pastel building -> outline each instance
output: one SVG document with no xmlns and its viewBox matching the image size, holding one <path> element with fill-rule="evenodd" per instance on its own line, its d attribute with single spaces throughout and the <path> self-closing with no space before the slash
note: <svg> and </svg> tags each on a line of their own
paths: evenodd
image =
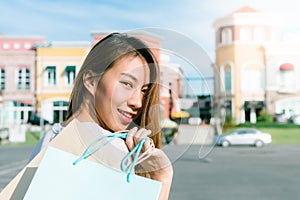
<svg viewBox="0 0 300 200">
<path fill-rule="evenodd" d="M 5 127 L 16 124 L 26 123 L 30 117 L 37 116 L 52 123 L 61 122 L 65 120 L 71 91 L 77 74 L 87 54 L 95 43 L 110 33 L 108 32 L 92 32 L 93 42 L 85 41 L 58 41 L 48 42 L 42 37 L 24 37 L 0 36 L 0 85 L 1 89 L 0 98 L 0 123 L 1 127 Z M 134 31 L 129 33 L 139 38 L 148 44 L 157 58 L 161 68 L 161 96 L 167 112 L 169 108 L 169 85 L 171 82 L 173 98 L 175 103 L 173 107 L 176 111 L 176 99 L 181 96 L 182 88 L 180 80 L 181 74 L 180 66 L 175 64 L 170 63 L 169 56 L 160 51 L 161 38 L 154 34 L 143 31 Z"/>
<path fill-rule="evenodd" d="M 51 123 L 60 122 L 64 121 L 67 111 L 68 103 L 71 91 L 76 75 L 79 70 L 84 59 L 91 47 L 91 42 L 77 41 L 79 42 L 64 42 L 60 41 L 60 42 L 45 43 L 38 46 L 36 50 L 36 96 L 36 114 Z"/>
<path fill-rule="evenodd" d="M 36 85 L 35 76 L 35 61 L 36 55 L 35 46 L 40 43 L 45 41 L 44 37 L 9 36 L 8 36 L 2 35 L 0 37 L 0 127 L 22 124 L 27 122 L 30 115 L 35 109 L 35 89 Z"/>
<path fill-rule="evenodd" d="M 299 42 L 300 35 L 297 35 L 298 41 L 294 40 L 296 38 L 288 36 L 285 40 L 278 44 L 266 46 L 266 110 L 270 113 L 274 113 L 283 115 L 287 119 L 295 115 L 300 115 L 300 51 L 300 40 Z"/>
<path fill-rule="evenodd" d="M 299 77 L 300 73 L 299 66 L 300 66 L 299 57 L 300 43 L 296 44 L 295 41 L 283 42 L 280 37 L 280 32 L 276 23 L 275 19 L 262 12 L 249 7 L 244 7 L 236 11 L 215 21 L 213 25 L 216 32 L 216 58 L 215 63 L 216 69 L 215 73 L 216 83 L 216 87 L 215 100 L 217 104 L 217 109 L 219 113 L 232 116 L 239 124 L 248 121 L 255 123 L 258 117 L 263 111 L 272 114 L 279 113 L 300 114 L 300 92 L 299 80 L 295 77 Z"/>
</svg>

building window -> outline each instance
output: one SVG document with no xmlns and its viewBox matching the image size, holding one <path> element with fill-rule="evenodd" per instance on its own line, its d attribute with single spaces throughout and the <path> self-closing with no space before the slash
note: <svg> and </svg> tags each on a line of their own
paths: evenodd
<svg viewBox="0 0 300 200">
<path fill-rule="evenodd" d="M 292 64 L 288 63 L 285 63 L 281 65 L 279 69 L 280 71 L 280 77 L 279 90 L 287 90 L 292 91 L 296 89 L 296 75 L 294 70 L 294 66 Z"/>
<path fill-rule="evenodd" d="M 225 90 L 227 91 L 231 91 L 232 87 L 231 80 L 232 79 L 231 74 L 231 70 L 225 69 Z"/>
<path fill-rule="evenodd" d="M 76 67 L 74 66 L 67 66 L 65 69 L 65 85 L 68 86 L 73 86 L 73 84 L 75 79 L 75 75 Z"/>
<path fill-rule="evenodd" d="M 28 121 L 29 117 L 29 113 L 32 112 L 33 109 L 31 105 L 25 103 L 19 102 L 13 102 L 13 109 L 12 107 L 13 113 L 13 119 L 12 117 L 13 122 L 22 123 L 26 123 Z"/>
<path fill-rule="evenodd" d="M 3 49 L 9 49 L 10 48 L 10 44 L 8 43 L 3 43 Z"/>
<path fill-rule="evenodd" d="M 226 28 L 222 30 L 221 43 L 224 44 L 231 44 L 232 40 L 232 32 L 230 28 Z"/>
<path fill-rule="evenodd" d="M 6 79 L 5 81 L 6 78 L 5 71 L 6 70 L 1 68 L 0 71 L 0 88 L 1 90 L 5 90 L 6 84 L 5 86 Z"/>
<path fill-rule="evenodd" d="M 56 67 L 54 66 L 47 66 L 44 73 L 44 82 L 45 86 L 56 86 L 56 81 L 57 83 L 56 76 Z"/>
<path fill-rule="evenodd" d="M 265 85 L 264 70 L 262 69 L 247 69 L 242 72 L 242 78 L 241 83 L 242 81 L 242 91 L 247 92 L 259 92 L 264 91 Z"/>
<path fill-rule="evenodd" d="M 254 29 L 254 39 L 256 42 L 260 42 L 265 41 L 265 33 L 262 27 L 258 27 Z"/>
<path fill-rule="evenodd" d="M 25 43 L 24 46 L 25 49 L 30 49 L 31 48 L 31 44 L 29 43 Z"/>
<path fill-rule="evenodd" d="M 67 111 L 68 107 L 68 102 L 64 101 L 56 101 L 54 102 L 53 103 L 53 122 L 55 123 L 59 123 L 63 122 L 66 118 Z"/>
<path fill-rule="evenodd" d="M 17 88 L 22 90 L 26 90 L 30 89 L 30 70 L 25 67 L 23 67 L 18 70 L 18 79 Z"/>
<path fill-rule="evenodd" d="M 232 75 L 231 66 L 227 64 L 228 65 L 225 65 L 222 69 L 221 73 L 222 79 L 223 80 L 222 83 L 222 91 L 231 92 L 232 92 Z"/>
<path fill-rule="evenodd" d="M 244 27 L 240 29 L 240 41 L 242 41 L 246 42 L 250 40 L 250 32 L 249 28 L 245 27 Z"/>
<path fill-rule="evenodd" d="M 13 49 L 19 49 L 20 48 L 20 44 L 18 43 L 14 43 L 13 47 L 15 48 Z"/>
</svg>

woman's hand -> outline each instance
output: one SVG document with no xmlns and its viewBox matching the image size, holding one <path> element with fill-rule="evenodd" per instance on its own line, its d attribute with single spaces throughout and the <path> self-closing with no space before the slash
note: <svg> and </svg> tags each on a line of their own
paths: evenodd
<svg viewBox="0 0 300 200">
<path fill-rule="evenodd" d="M 172 182 L 173 174 L 173 168 L 171 163 L 166 154 L 161 150 L 154 147 L 152 140 L 148 137 L 151 133 L 151 131 L 143 128 L 139 129 L 136 127 L 130 129 L 127 135 L 126 140 L 126 145 L 130 151 L 140 142 L 143 137 L 147 137 L 147 139 L 143 146 L 143 151 L 147 150 L 148 148 L 152 148 L 150 155 L 147 159 L 141 162 L 136 168 L 136 172 L 141 173 L 145 173 L 145 172 L 149 174 L 151 179 L 159 181 L 162 183 L 162 188 L 160 193 L 159 200 L 168 200 L 170 190 Z"/>
<path fill-rule="evenodd" d="M 127 146 L 130 152 L 140 141 L 141 141 L 143 137 L 147 137 L 147 139 L 144 144 L 142 150 L 143 151 L 144 151 L 152 146 L 152 140 L 148 137 L 151 133 L 151 130 L 148 130 L 144 128 L 139 129 L 136 127 L 133 128 L 129 130 L 125 141 Z"/>
</svg>

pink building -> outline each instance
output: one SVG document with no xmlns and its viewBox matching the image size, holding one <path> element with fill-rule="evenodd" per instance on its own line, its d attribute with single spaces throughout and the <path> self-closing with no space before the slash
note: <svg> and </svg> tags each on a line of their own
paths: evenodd
<svg viewBox="0 0 300 200">
<path fill-rule="evenodd" d="M 35 108 L 35 61 L 35 44 L 40 43 L 46 40 L 42 37 L 7 36 L 1 34 L 0 39 L 0 127 L 7 126 L 14 124 L 19 124 L 27 122 L 31 112 L 34 112 Z"/>
</svg>

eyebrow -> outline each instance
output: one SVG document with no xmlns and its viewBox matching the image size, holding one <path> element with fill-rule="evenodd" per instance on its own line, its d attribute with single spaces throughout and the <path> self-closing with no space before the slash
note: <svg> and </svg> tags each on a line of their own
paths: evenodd
<svg viewBox="0 0 300 200">
<path fill-rule="evenodd" d="M 137 82 L 137 78 L 131 74 L 127 73 L 122 73 L 120 74 L 128 77 L 132 79 L 136 82 Z"/>
<path fill-rule="evenodd" d="M 121 73 L 121 75 L 126 76 L 132 79 L 136 82 L 138 81 L 136 77 L 131 74 L 127 73 Z M 151 87 L 152 84 L 150 83 L 146 84 L 144 84 L 143 87 Z"/>
</svg>

